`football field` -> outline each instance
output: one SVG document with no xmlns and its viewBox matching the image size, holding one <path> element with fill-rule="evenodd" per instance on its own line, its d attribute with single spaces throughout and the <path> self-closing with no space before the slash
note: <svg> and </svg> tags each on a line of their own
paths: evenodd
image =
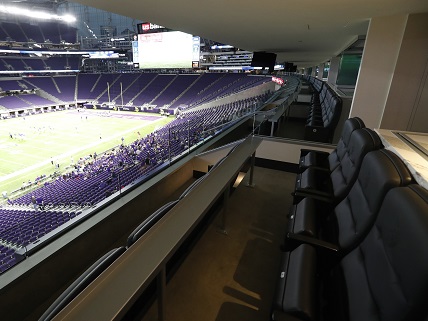
<svg viewBox="0 0 428 321">
<path fill-rule="evenodd" d="M 12 191 L 20 188 L 24 182 L 33 181 L 37 177 L 44 174 L 48 176 L 55 171 L 55 164 L 59 164 L 59 170 L 62 172 L 81 157 L 95 153 L 99 154 L 113 147 L 121 144 L 123 137 L 125 145 L 139 138 L 139 134 L 143 137 L 173 120 L 173 117 L 162 117 L 156 114 L 128 112 L 86 110 L 66 110 L 68 111 L 55 112 L 4 120 L 0 120 L 0 192 L 7 191 L 9 196 Z"/>
</svg>

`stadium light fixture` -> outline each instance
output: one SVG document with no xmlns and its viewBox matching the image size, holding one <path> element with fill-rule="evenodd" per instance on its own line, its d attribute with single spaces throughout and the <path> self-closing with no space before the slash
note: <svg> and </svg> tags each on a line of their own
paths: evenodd
<svg viewBox="0 0 428 321">
<path fill-rule="evenodd" d="M 41 11 L 36 11 L 10 6 L 0 5 L 0 12 L 7 13 L 5 14 L 10 14 L 24 16 L 37 19 L 49 19 L 62 21 L 70 23 L 76 21 L 75 17 L 68 14 L 64 15 L 56 15 Z"/>
<path fill-rule="evenodd" d="M 73 16 L 68 14 L 66 14 L 62 16 L 58 16 L 63 18 L 61 19 L 66 22 L 75 22 L 76 20 L 77 19 Z"/>
</svg>

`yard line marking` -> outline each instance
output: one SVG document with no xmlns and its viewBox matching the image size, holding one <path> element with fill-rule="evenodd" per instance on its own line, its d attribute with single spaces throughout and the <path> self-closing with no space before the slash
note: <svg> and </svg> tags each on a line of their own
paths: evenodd
<svg viewBox="0 0 428 321">
<path fill-rule="evenodd" d="M 33 171 L 38 168 L 50 163 L 50 159 L 46 159 L 46 160 L 33 165 L 27 167 L 21 170 L 16 171 L 12 173 L 2 177 L 0 177 L 0 182 L 13 178 L 17 176 L 28 172 Z M 90 144 L 89 144 L 77 149 L 58 155 L 57 159 L 63 158 L 70 157 L 77 153 L 86 149 L 94 147 L 98 145 L 100 141 L 96 141 Z M 139 125 L 128 130 L 117 134 L 112 136 L 109 136 L 105 139 L 103 139 L 104 142 L 107 141 L 119 138 L 125 134 L 130 133 L 142 127 L 143 126 Z M 148 126 L 153 124 L 162 120 L 162 118 L 151 122 L 147 124 L 143 127 Z"/>
</svg>

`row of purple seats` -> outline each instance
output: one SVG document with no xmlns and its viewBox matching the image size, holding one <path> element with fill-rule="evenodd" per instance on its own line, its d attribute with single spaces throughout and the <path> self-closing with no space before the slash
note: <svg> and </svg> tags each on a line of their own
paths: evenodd
<svg viewBox="0 0 428 321">
<path fill-rule="evenodd" d="M 209 89 L 220 87 L 237 89 L 232 85 L 234 81 L 241 84 L 257 83 L 254 78 L 245 75 L 228 77 L 222 74 L 184 75 L 165 75 L 146 73 L 129 74 L 85 74 L 51 77 L 47 76 L 26 78 L 15 84 L 31 89 L 38 88 L 65 102 L 80 101 L 97 101 L 101 104 L 109 101 L 108 93 L 111 101 L 120 104 L 129 105 L 140 106 L 146 104 L 159 105 L 153 112 L 159 112 L 159 107 L 166 105 L 176 106 L 183 105 L 189 106 L 193 100 L 189 97 L 197 91 L 196 96 L 210 97 L 214 99 L 217 91 L 213 93 Z M 66 57 L 53 57 L 45 60 L 37 59 L 15 59 L 23 64 L 27 62 L 49 64 L 50 59 L 65 61 Z M 0 88 L 3 88 L 4 81 L 0 81 Z M 222 83 L 225 79 L 232 82 Z M 7 61 L 11 62 L 10 58 L 2 60 Z M 197 100 L 201 103 L 206 100 Z M 9 88 L 8 83 L 4 87 Z M 17 89 L 22 87 L 13 86 Z M 76 81 L 77 83 L 77 94 L 76 91 Z"/>
<path fill-rule="evenodd" d="M 47 68 L 46 60 L 45 59 L 33 58 L 29 58 L 27 59 L 23 59 L 23 62 L 32 70 L 46 70 Z"/>
<path fill-rule="evenodd" d="M 173 103 L 172 103 L 170 107 L 177 107 L 181 105 L 188 105 L 190 100 L 195 96 L 200 94 L 202 92 L 212 84 L 220 80 L 223 76 L 223 74 L 215 73 L 206 73 L 199 76 L 196 81 L 190 86 L 182 96 Z"/>
<path fill-rule="evenodd" d="M 66 57 L 58 56 L 53 56 L 48 59 L 47 59 L 46 63 L 52 71 L 53 70 L 65 70 L 67 67 L 67 61 Z"/>
<path fill-rule="evenodd" d="M 70 43 L 77 43 L 77 29 L 74 27 L 64 23 L 56 22 L 46 22 L 42 21 L 36 24 L 31 24 L 23 22 L 3 22 L 0 23 L 0 40 L 5 41 L 11 40 L 18 42 L 35 42 L 42 43 L 49 41 L 56 44 L 60 44 L 62 41 Z"/>
<path fill-rule="evenodd" d="M 221 78 L 216 81 L 192 98 L 187 104 L 190 106 L 194 106 L 199 105 L 205 102 L 207 102 L 215 98 L 221 94 L 225 90 L 235 82 L 247 76 L 248 75 L 242 74 L 233 74 L 225 73 L 227 74 L 222 74 Z"/>
<path fill-rule="evenodd" d="M 39 96 L 35 94 L 21 94 L 23 95 L 5 96 L 0 96 L 0 106 L 13 110 L 29 108 L 36 106 L 50 106 L 55 105 L 55 102 L 49 100 Z"/>
<path fill-rule="evenodd" d="M 135 97 L 153 81 L 157 76 L 157 74 L 153 73 L 141 73 L 134 82 L 131 83 L 128 87 L 124 87 L 122 92 L 123 102 L 125 105 L 130 103 L 131 100 Z M 120 92 L 117 92 L 114 99 L 116 102 L 121 104 L 121 99 Z M 131 75 L 127 75 L 128 78 Z"/>
<path fill-rule="evenodd" d="M 115 101 L 117 104 L 121 104 L 121 91 L 122 93 L 135 81 L 136 81 L 139 76 L 139 74 L 120 74 L 113 84 L 109 84 L 109 91 L 106 90 L 102 96 L 97 100 L 101 103 L 107 102 L 109 101 L 109 97 L 108 96 L 110 92 L 110 101 Z M 106 89 L 107 89 L 107 83 L 105 88 Z M 124 99 L 126 99 L 125 96 Z"/>
<path fill-rule="evenodd" d="M 22 222 L 26 220 L 34 215 L 34 212 L 32 211 L 25 210 L 21 209 L 9 208 L 3 208 L 5 209 L 0 209 L 0 232 L 7 230 L 22 223 Z"/>
<path fill-rule="evenodd" d="M 6 271 L 24 259 L 24 257 L 16 254 L 16 250 L 12 248 L 5 245 L 0 245 L 0 274 Z"/>
<path fill-rule="evenodd" d="M 0 91 L 4 92 L 8 91 L 19 90 L 27 90 L 34 89 L 34 86 L 32 86 L 29 84 L 19 80 L 4 80 L 0 81 Z"/>
<path fill-rule="evenodd" d="M 186 91 L 186 90 L 199 76 L 190 74 L 188 75 L 179 75 L 176 77 L 174 79 L 166 89 L 162 91 L 162 92 L 153 102 L 153 104 L 159 106 L 163 106 L 167 104 L 171 104 L 179 95 Z"/>
<path fill-rule="evenodd" d="M 45 210 L 0 208 L 0 274 L 6 271 L 24 259 L 23 255 L 17 253 L 17 249 L 23 248 L 29 244 L 37 241 L 44 236 L 82 213 L 82 210 Z"/>
<path fill-rule="evenodd" d="M 80 57 L 77 55 L 74 55 L 70 56 L 66 56 L 67 60 L 67 62 L 66 66 L 70 66 L 68 67 L 72 70 L 79 70 L 80 68 L 79 64 L 80 62 Z"/>
<path fill-rule="evenodd" d="M 99 203 L 107 197 L 134 182 L 161 164 L 181 154 L 193 145 L 199 143 L 204 136 L 211 128 L 215 128 L 228 119 L 231 113 L 245 113 L 251 111 L 252 102 L 258 97 L 221 106 L 189 111 L 157 131 L 133 142 L 128 146 L 121 146 L 111 151 L 92 159 L 85 164 L 85 160 L 79 160 L 76 166 L 80 169 L 65 177 L 60 177 L 53 182 L 47 183 L 30 193 L 19 198 L 13 202 L 14 206 L 33 206 L 31 200 L 33 196 L 38 200 L 43 200 L 38 204 L 50 204 L 51 209 L 46 210 L 41 207 L 37 210 L 0 209 L 0 240 L 6 245 L 4 262 L 0 260 L 0 273 L 5 271 L 24 258 L 15 253 L 15 249 L 23 247 L 36 241 L 42 237 L 58 228 L 81 213 L 81 211 L 57 210 L 61 204 L 77 204 L 81 206 L 88 203 L 93 204 Z"/>
<path fill-rule="evenodd" d="M 82 84 L 82 85 L 91 87 L 91 89 L 88 96 L 82 98 L 91 101 L 97 100 L 97 98 L 105 92 L 107 92 L 107 88 L 113 84 L 119 79 L 120 75 L 121 74 L 111 73 L 108 73 L 104 74 L 100 74 L 99 77 L 95 83 L 90 83 Z"/>
<path fill-rule="evenodd" d="M 1 60 L 0 66 L 0 70 L 4 70 L 6 71 L 13 70 L 11 71 L 16 70 L 23 71 L 27 69 L 25 64 L 22 60 L 21 58 L 11 57 L 3 57 Z"/>
<path fill-rule="evenodd" d="M 167 75 L 158 74 L 139 95 L 132 100 L 133 105 L 142 105 L 147 103 L 151 103 L 152 100 L 156 98 L 158 94 L 160 94 L 163 89 L 177 76 L 173 75 L 165 74 Z"/>
<path fill-rule="evenodd" d="M 46 76 L 42 76 L 44 77 L 35 77 L 27 78 L 23 79 L 25 83 L 27 83 L 32 86 L 36 88 L 38 88 L 54 96 L 58 95 L 59 93 L 56 87 L 52 77 Z"/>
<path fill-rule="evenodd" d="M 85 196 L 90 195 L 93 190 L 100 190 L 97 196 L 104 197 L 109 186 L 104 185 L 100 188 L 102 182 L 108 181 L 117 170 L 122 171 L 137 164 L 145 164 L 148 157 L 150 165 L 155 165 L 177 156 L 185 150 L 203 139 L 206 133 L 224 123 L 231 121 L 231 114 L 249 113 L 253 110 L 245 104 L 253 105 L 249 100 L 245 100 L 246 104 L 237 102 L 233 104 L 193 111 L 184 114 L 163 128 L 149 135 L 128 147 L 121 147 L 113 154 L 106 154 L 84 167 L 84 172 L 76 174 L 73 178 L 64 180 L 61 178 L 32 192 L 35 197 L 42 198 L 47 203 L 67 203 L 74 202 L 83 203 L 88 201 Z M 19 204 L 31 204 L 31 195 L 27 194 L 14 201 Z"/>
<path fill-rule="evenodd" d="M 17 57 L 2 57 L 0 65 L 0 70 L 5 71 L 29 71 L 33 70 L 37 71 L 44 70 L 79 70 L 79 57 L 55 56 L 43 58 Z"/>
<path fill-rule="evenodd" d="M 23 100 L 18 97 L 20 96 L 1 96 L 0 99 L 0 106 L 2 106 L 8 109 L 21 109 L 30 107 L 31 105 Z"/>
<path fill-rule="evenodd" d="M 75 76 L 59 76 L 55 77 L 52 77 L 52 80 L 56 83 L 58 88 L 60 92 L 54 96 L 58 98 L 65 102 L 74 102 L 75 100 L 76 78 Z"/>
<path fill-rule="evenodd" d="M 24 95 L 19 95 L 19 98 L 33 106 L 50 106 L 55 105 L 55 102 L 54 102 L 50 100 L 39 96 L 35 94 L 26 94 Z"/>
<path fill-rule="evenodd" d="M 27 36 L 25 35 L 23 30 L 20 28 L 19 24 L 10 22 L 1 22 L 0 24 L 2 29 L 7 36 L 7 38 L 1 40 L 7 40 L 5 39 L 8 38 L 18 42 L 27 42 L 28 40 Z"/>
<path fill-rule="evenodd" d="M 75 76 L 62 76 L 54 77 L 47 76 L 43 77 L 38 77 L 28 78 L 24 80 L 30 85 L 40 89 L 64 101 L 74 101 L 75 81 Z"/>
<path fill-rule="evenodd" d="M 221 88 L 231 88 L 232 83 L 236 86 L 229 93 L 248 88 L 249 84 L 256 84 L 265 81 L 269 81 L 264 77 L 249 77 L 243 74 L 236 76 L 229 77 L 224 74 L 183 75 L 160 75 L 152 74 L 152 77 L 147 77 L 148 74 L 143 74 L 144 78 L 139 79 L 134 82 L 135 78 L 130 79 L 132 74 L 125 74 L 119 79 L 116 80 L 112 86 L 110 82 L 110 100 L 120 104 L 123 97 L 123 104 L 131 104 L 135 106 L 140 106 L 144 104 L 151 104 L 159 106 L 169 105 L 170 104 L 172 108 L 181 105 L 189 105 L 194 98 L 190 97 L 201 95 L 206 95 L 213 99 L 218 98 L 210 90 L 215 84 L 220 83 Z M 98 89 L 94 89 L 90 95 L 82 96 L 79 92 L 80 99 L 94 100 L 97 98 L 99 103 L 103 103 L 108 102 L 107 82 L 101 78 L 96 85 Z M 122 96 L 119 86 L 122 81 Z M 222 83 L 225 79 L 231 83 Z M 224 96 L 228 92 L 222 92 Z M 131 82 L 132 86 L 128 86 Z M 97 97 L 101 93 L 103 94 Z"/>
<path fill-rule="evenodd" d="M 90 97 L 91 91 L 92 88 L 94 84 L 98 82 L 98 81 L 101 76 L 101 74 L 88 74 L 84 73 L 82 74 L 78 74 L 77 76 L 78 88 L 77 98 L 79 101 L 86 100 Z"/>
<path fill-rule="evenodd" d="M 256 86 L 260 85 L 267 82 L 271 81 L 271 79 L 267 77 L 249 76 L 248 76 L 235 83 L 223 92 L 220 96 L 220 97 L 224 97 L 247 89 Z"/>
<path fill-rule="evenodd" d="M 21 22 L 19 25 L 22 29 L 24 33 L 27 37 L 28 41 L 33 40 L 33 41 L 41 43 L 45 41 L 42 31 L 39 25 L 37 24 L 33 24 Z"/>
<path fill-rule="evenodd" d="M 23 247 L 34 242 L 54 230 L 80 214 L 82 212 L 70 211 L 63 211 L 47 210 L 49 211 L 42 210 L 33 212 L 36 213 L 29 219 L 17 226 L 1 233 L 1 237 L 3 241 L 16 247 Z"/>
<path fill-rule="evenodd" d="M 165 204 L 156 210 L 139 224 L 130 234 L 127 239 L 126 246 L 113 249 L 105 254 L 95 262 L 72 283 L 51 305 L 43 314 L 39 319 L 39 321 L 49 321 L 55 318 L 56 315 L 92 282 L 110 265 L 136 242 L 158 222 L 165 215 L 177 204 L 188 195 L 188 193 L 206 177 L 210 173 L 208 173 L 190 185 L 182 195 L 178 199 Z"/>
</svg>

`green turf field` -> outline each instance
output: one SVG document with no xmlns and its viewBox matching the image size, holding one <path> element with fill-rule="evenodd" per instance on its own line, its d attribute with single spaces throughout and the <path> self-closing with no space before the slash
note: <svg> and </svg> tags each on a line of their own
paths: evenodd
<svg viewBox="0 0 428 321">
<path fill-rule="evenodd" d="M 43 174 L 49 175 L 54 172 L 55 168 L 51 161 L 60 165 L 60 171 L 64 171 L 72 162 L 76 162 L 80 157 L 95 153 L 99 154 L 104 151 L 120 144 L 122 136 L 126 145 L 138 138 L 138 131 L 142 137 L 173 120 L 173 118 L 160 117 L 156 114 L 127 112 L 113 112 L 85 110 L 81 112 L 72 110 L 29 116 L 22 118 L 0 120 L 0 192 L 7 191 L 9 196 L 12 191 L 20 188 L 24 182 L 33 181 L 37 177 Z M 146 116 L 150 119 L 141 119 Z"/>
</svg>

